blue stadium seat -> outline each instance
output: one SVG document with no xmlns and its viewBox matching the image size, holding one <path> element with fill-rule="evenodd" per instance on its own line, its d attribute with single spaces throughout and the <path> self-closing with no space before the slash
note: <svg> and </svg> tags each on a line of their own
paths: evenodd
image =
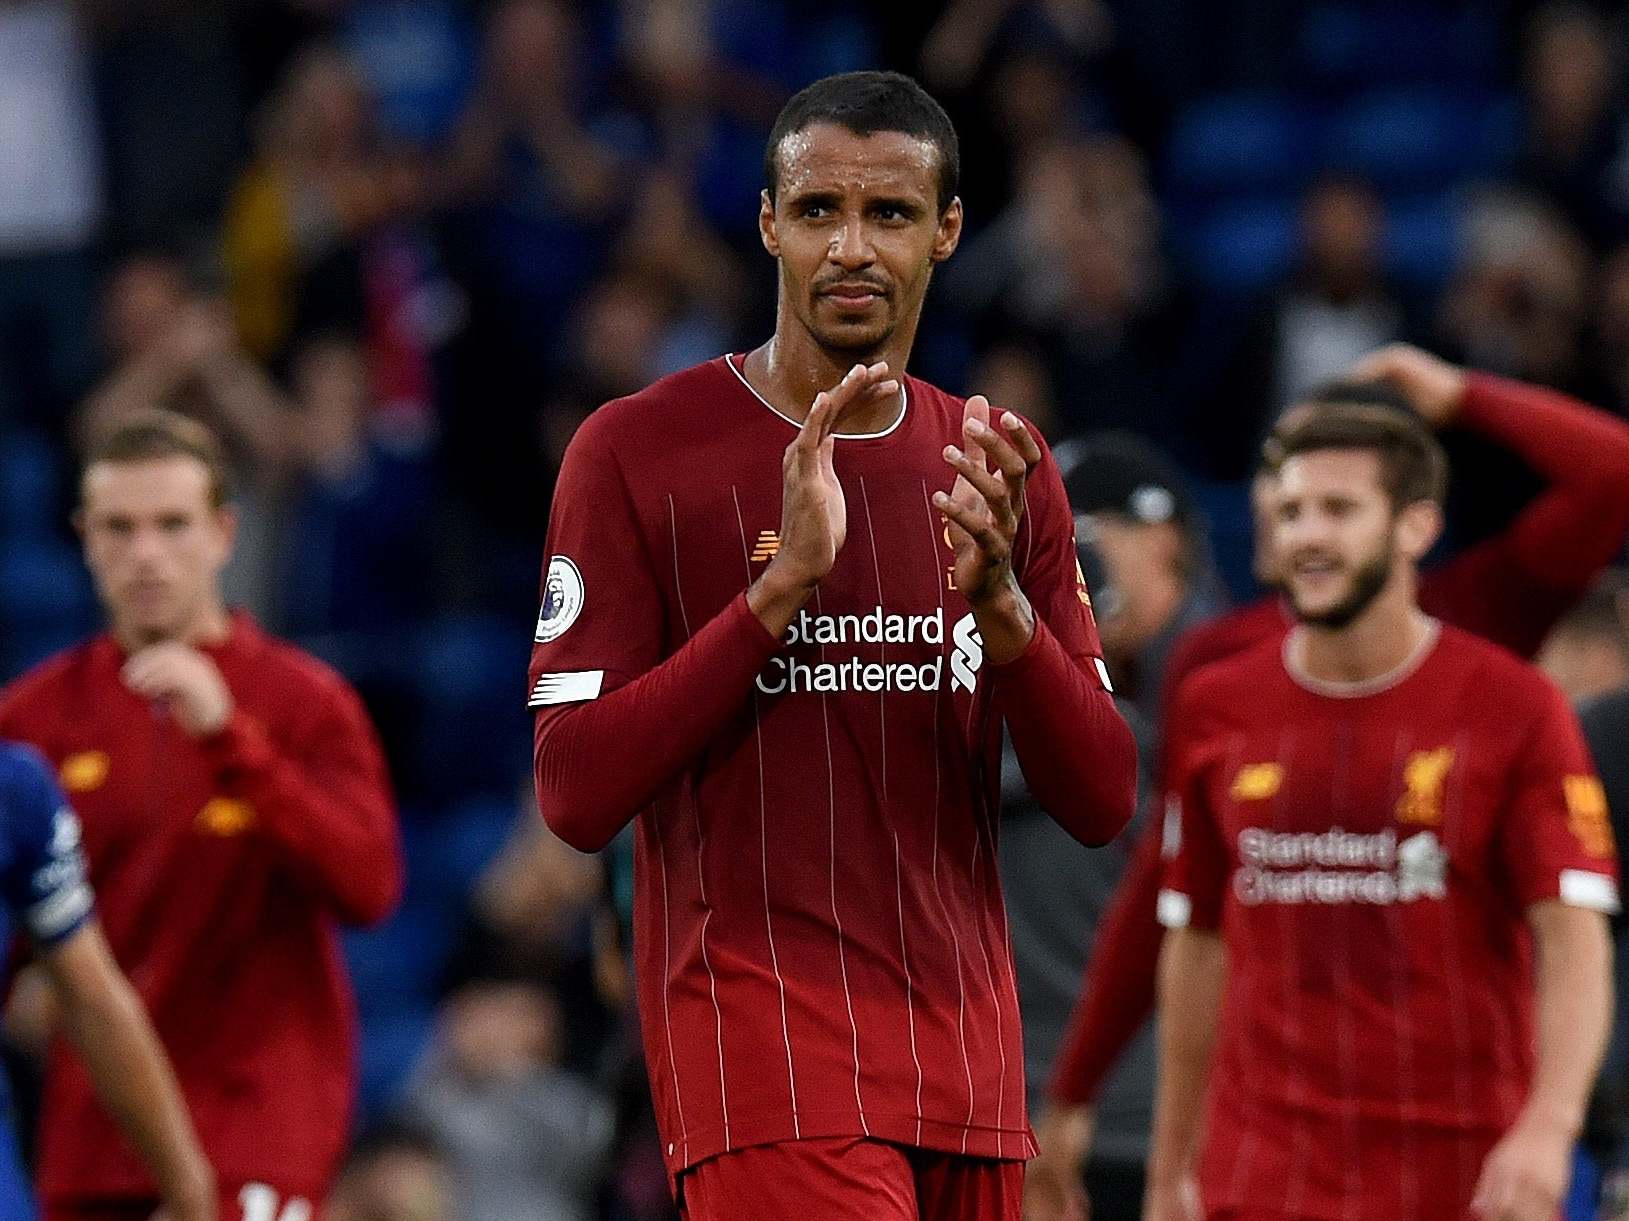
<svg viewBox="0 0 1629 1221">
<path fill-rule="evenodd" d="M 1417 0 L 1395 0 L 1391 2 L 1332 0 L 1310 6 L 1299 27 L 1294 67 L 1297 77 L 1307 85 L 1327 92 L 1401 84 L 1484 85 L 1499 71 L 1499 31 L 1497 14 L 1489 6 L 1420 4 Z"/>
<path fill-rule="evenodd" d="M 385 1014 L 404 1004 L 428 1004 L 442 981 L 461 912 L 437 901 L 418 901 L 410 896 L 390 919 L 370 929 L 349 931 L 343 935 L 344 952 L 360 1008 L 364 1015 Z"/>
<path fill-rule="evenodd" d="M 9 538 L 47 534 L 55 530 L 57 514 L 60 510 L 57 456 L 48 439 L 33 430 L 18 430 L 7 434 L 0 441 L 0 527 Z"/>
<path fill-rule="evenodd" d="M 55 625 L 63 623 L 84 624 L 94 617 L 94 594 L 78 551 L 68 543 L 50 537 L 25 537 L 8 540 L 0 553 L 0 620 L 10 625 Z"/>
<path fill-rule="evenodd" d="M 1263 291 L 1284 278 L 1293 267 L 1299 244 L 1297 205 L 1286 198 L 1256 200 L 1220 206 L 1201 219 L 1181 244 L 1185 248 L 1192 273 L 1203 286 L 1230 295 L 1248 295 Z"/>
<path fill-rule="evenodd" d="M 445 800 L 475 792 L 504 788 L 525 774 L 529 757 L 530 719 L 525 708 L 525 673 L 531 642 L 529 627 L 487 617 L 459 617 L 430 624 L 418 634 L 413 650 L 411 679 L 424 712 L 416 759 L 433 798 Z"/>
<path fill-rule="evenodd" d="M 409 888 L 416 900 L 447 905 L 461 910 L 479 878 L 505 844 L 516 826 L 517 812 L 514 797 L 473 797 L 438 817 L 405 828 L 404 844 L 409 862 Z"/>
<path fill-rule="evenodd" d="M 1384 242 L 1384 256 L 1387 269 L 1400 280 L 1414 286 L 1433 288 L 1443 285 L 1453 272 L 1458 256 L 1460 207 L 1458 197 L 1452 192 L 1422 196 L 1389 204 Z"/>
<path fill-rule="evenodd" d="M 1293 188 L 1306 179 L 1308 125 L 1296 102 L 1285 94 L 1245 92 L 1213 95 L 1196 103 L 1178 117 L 1170 137 L 1166 158 L 1166 180 L 1171 193 L 1200 200 L 1238 192 L 1252 193 Z"/>
<path fill-rule="evenodd" d="M 1487 102 L 1472 97 L 1423 88 L 1406 88 L 1372 93 L 1359 97 L 1330 121 L 1324 159 L 1331 168 L 1360 175 L 1384 190 L 1441 188 L 1457 181 L 1476 167 L 1483 144 L 1483 121 Z"/>
<path fill-rule="evenodd" d="M 434 1012 L 427 1004 L 363 1018 L 360 1029 L 358 1118 L 364 1124 L 387 1110 L 397 1099 L 409 1076 L 427 1051 L 434 1032 Z"/>
</svg>

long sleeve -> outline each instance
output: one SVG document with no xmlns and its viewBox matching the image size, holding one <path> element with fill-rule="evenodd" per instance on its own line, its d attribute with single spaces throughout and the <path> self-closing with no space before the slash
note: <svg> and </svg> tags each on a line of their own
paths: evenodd
<svg viewBox="0 0 1629 1221">
<path fill-rule="evenodd" d="M 1113 1067 L 1155 1009 L 1157 966 L 1164 931 L 1157 918 L 1157 900 L 1162 877 L 1161 825 L 1152 819 L 1140 838 L 1128 868 L 1100 924 L 1083 977 L 1082 986 L 1052 1072 L 1048 1093 L 1064 1106 L 1092 1104 Z"/>
<path fill-rule="evenodd" d="M 1502 533 L 1471 548 L 1422 580 L 1422 604 L 1448 621 L 1530 656 L 1559 617 L 1619 551 L 1629 530 L 1629 423 L 1559 393 L 1480 373 L 1470 375 L 1458 421 L 1463 427 L 1510 450 L 1547 481 L 1547 486 Z"/>
<path fill-rule="evenodd" d="M 1135 739 L 1094 669 L 1070 656 L 1044 620 L 1038 617 L 1030 646 L 1017 660 L 992 668 L 997 698 L 1030 792 L 1048 813 L 1076 839 L 1093 846 L 1107 843 L 1125 827 L 1135 810 L 1137 764 Z"/>
<path fill-rule="evenodd" d="M 1074 540 L 1074 523 L 1055 462 L 1047 451 L 1030 480 L 1019 582 L 1035 613 L 1035 632 L 1023 655 L 1005 664 L 991 667 L 994 695 L 1032 795 L 1062 827 L 1084 844 L 1107 843 L 1126 826 L 1135 811 L 1137 764 L 1135 738 L 1114 704 Z"/>
<path fill-rule="evenodd" d="M 280 746 L 260 721 L 239 707 L 220 733 L 202 743 L 221 776 L 225 791 L 252 807 L 258 832 L 272 840 L 310 884 L 330 901 L 339 916 L 349 923 L 368 924 L 386 917 L 398 901 L 403 883 L 403 865 L 396 817 L 381 751 L 359 700 L 347 687 L 337 686 L 291 747 Z"/>
<path fill-rule="evenodd" d="M 671 630 L 653 556 L 657 548 L 636 508 L 619 462 L 613 404 L 593 414 L 578 431 L 565 454 L 551 510 L 540 613 L 529 675 L 534 722 L 534 773 L 541 816 L 561 839 L 582 851 L 599 851 L 667 784 L 695 762 L 730 718 L 748 705 L 754 678 L 780 645 L 753 615 L 742 593 L 668 655 Z"/>
<path fill-rule="evenodd" d="M 582 851 L 599 851 L 646 805 L 659 789 L 699 757 L 708 741 L 748 702 L 754 678 L 779 645 L 751 612 L 744 593 L 701 629 L 679 651 L 649 671 L 597 699 L 540 709 L 535 722 L 534 767 L 540 809 L 548 825 L 563 841 Z"/>
</svg>

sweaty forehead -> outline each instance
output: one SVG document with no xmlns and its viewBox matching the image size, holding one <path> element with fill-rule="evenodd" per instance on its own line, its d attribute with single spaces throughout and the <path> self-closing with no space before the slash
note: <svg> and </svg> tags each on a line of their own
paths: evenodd
<svg viewBox="0 0 1629 1221">
<path fill-rule="evenodd" d="M 931 200 L 937 197 L 941 155 L 933 142 L 898 131 L 877 131 L 863 137 L 837 124 L 817 123 L 785 135 L 777 150 L 778 194 L 794 195 L 812 192 L 915 194 Z"/>
</svg>

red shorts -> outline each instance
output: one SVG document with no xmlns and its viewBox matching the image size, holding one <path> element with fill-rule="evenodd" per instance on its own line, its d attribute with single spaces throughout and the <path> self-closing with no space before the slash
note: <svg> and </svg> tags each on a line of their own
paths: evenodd
<svg viewBox="0 0 1629 1221">
<path fill-rule="evenodd" d="M 298 1195 L 284 1193 L 263 1183 L 221 1185 L 217 1221 L 315 1221 L 320 1209 L 317 1201 Z M 148 1221 L 161 1206 L 161 1200 L 120 1197 L 118 1198 L 45 1202 L 41 1209 L 42 1221 Z"/>
<path fill-rule="evenodd" d="M 732 1151 L 699 1164 L 679 1176 L 680 1211 L 687 1221 L 1020 1221 L 1024 1171 L 1023 1162 L 968 1157 L 894 1145 L 861 1137 L 786 1142 Z"/>
</svg>

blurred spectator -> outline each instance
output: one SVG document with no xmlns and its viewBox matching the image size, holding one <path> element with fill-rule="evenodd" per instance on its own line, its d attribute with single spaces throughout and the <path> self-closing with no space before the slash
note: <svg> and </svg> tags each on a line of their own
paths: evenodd
<svg viewBox="0 0 1629 1221">
<path fill-rule="evenodd" d="M 393 1122 L 365 1134 L 356 1144 L 318 1221 L 466 1221 L 452 1204 L 445 1156 L 432 1136 L 405 1123 Z"/>
<path fill-rule="evenodd" d="M 1439 326 L 1445 340 L 1464 364 L 1576 392 L 1584 378 L 1580 337 L 1586 303 L 1587 249 L 1561 215 L 1538 200 L 1508 193 L 1494 193 L 1479 200 L 1466 219 L 1460 266 L 1439 307 Z"/>
<path fill-rule="evenodd" d="M 276 513 L 292 457 L 289 437 L 290 409 L 287 398 L 241 346 L 224 303 L 193 290 L 179 261 L 161 254 L 141 254 L 126 260 L 109 279 L 103 302 L 103 327 L 114 369 L 87 400 L 76 424 L 81 443 L 106 433 L 130 412 L 158 406 L 201 419 L 221 436 L 232 462 L 239 521 L 236 551 L 225 578 L 228 603 L 275 617 Z"/>
<path fill-rule="evenodd" d="M 1553 627 L 1535 661 L 1575 704 L 1595 700 L 1629 685 L 1629 572 L 1613 568 L 1602 575 L 1574 607 Z"/>
<path fill-rule="evenodd" d="M 531 984 L 477 982 L 459 991 L 444 1009 L 440 1039 L 409 1095 L 408 1106 L 447 1148 L 458 1214 L 465 1221 L 509 1221 L 522 1217 L 543 1221 L 589 1221 L 612 1137 L 613 1111 L 608 1099 L 560 1065 L 562 1032 L 558 1007 L 549 993 Z"/>
<path fill-rule="evenodd" d="M 427 463 L 394 445 L 371 407 L 367 366 L 358 344 L 343 336 L 331 335 L 310 340 L 295 355 L 292 374 L 294 403 L 291 425 L 291 475 L 283 514 L 284 572 L 276 587 L 283 596 L 280 619 L 288 631 L 306 635 L 331 632 L 384 633 L 419 619 L 433 607 L 434 589 L 426 571 L 433 490 Z"/>
<path fill-rule="evenodd" d="M 1402 295 L 1383 270 L 1381 244 L 1386 221 L 1384 204 L 1371 185 L 1359 178 L 1326 176 L 1311 187 L 1300 205 L 1300 258 L 1293 276 L 1276 290 L 1250 322 L 1242 342 L 1222 375 L 1222 400 L 1188 426 L 1216 455 L 1226 455 L 1216 466 L 1231 478 L 1253 466 L 1256 447 L 1278 413 L 1314 386 L 1332 379 L 1359 357 L 1412 330 Z"/>
<path fill-rule="evenodd" d="M 1381 264 L 1381 240 L 1385 222 L 1384 205 L 1368 183 L 1352 179 L 1326 179 L 1310 191 L 1302 207 L 1302 265 L 1295 279 L 1281 293 L 1275 309 L 1276 347 L 1273 376 L 1273 401 L 1282 409 L 1318 383 L 1332 379 L 1352 361 L 1401 336 L 1405 320 L 1397 291 L 1387 283 Z"/>
<path fill-rule="evenodd" d="M 1077 538 L 1087 539 L 1102 556 L 1105 584 L 1113 598 L 1097 597 L 1095 612 L 1105 656 L 1119 696 L 1132 704 L 1157 729 L 1165 663 L 1175 642 L 1186 630 L 1220 613 L 1224 600 L 1211 559 L 1203 520 L 1178 471 L 1154 446 L 1131 434 L 1094 434 L 1059 445 L 1057 455 L 1076 520 Z"/>
<path fill-rule="evenodd" d="M 591 130 L 582 92 L 586 67 L 582 32 L 573 11 L 557 0 L 503 0 L 487 17 L 480 76 L 470 105 L 454 137 L 450 159 L 444 170 L 454 199 L 467 201 L 470 211 L 461 230 L 478 292 L 491 292 L 522 346 L 546 340 L 567 310 L 572 293 L 591 276 L 603 257 L 604 226 L 613 220 L 623 171 L 615 152 Z"/>
<path fill-rule="evenodd" d="M 247 349 L 263 361 L 281 354 L 294 331 L 309 277 L 327 260 L 342 256 L 363 231 L 389 209 L 389 182 L 381 170 L 368 87 L 352 60 L 332 47 L 316 47 L 299 54 L 264 107 L 258 123 L 257 155 L 240 176 L 232 192 L 225 221 L 223 252 L 236 323 Z"/>
<path fill-rule="evenodd" d="M 1621 415 L 1629 415 L 1629 243 L 1616 248 L 1605 260 L 1597 281 L 1595 308 L 1590 334 L 1591 367 L 1589 377 L 1601 400 Z"/>
<path fill-rule="evenodd" d="M 101 150 L 92 105 L 89 61 L 71 0 L 0 0 L 0 425 L 26 418 L 35 423 L 58 422 L 94 374 L 94 349 L 83 321 L 91 309 L 93 291 L 90 253 L 103 211 Z"/>
<path fill-rule="evenodd" d="M 1523 82 L 1527 105 L 1526 124 L 1518 178 L 1550 198 L 1593 243 L 1629 237 L 1624 224 L 1629 216 L 1629 149 L 1624 148 L 1621 118 L 1612 108 L 1620 98 L 1623 70 L 1621 29 L 1613 31 L 1605 17 L 1587 5 L 1568 0 L 1542 8 L 1530 23 L 1524 50 Z"/>
<path fill-rule="evenodd" d="M 1004 342 L 985 349 L 969 378 L 969 393 L 983 393 L 994 406 L 1014 410 L 1038 427 L 1045 436 L 1055 442 L 1058 438 L 1056 395 L 1047 366 L 1032 346 L 1022 342 Z"/>
<path fill-rule="evenodd" d="M 1141 155 L 1126 140 L 1106 138 L 1048 144 L 1026 163 L 1015 200 L 976 238 L 946 275 L 947 290 L 980 330 L 1032 335 L 1058 393 L 1059 428 L 1067 432 L 1115 426 L 1158 436 L 1169 422 L 1174 350 L 1173 304 L 1159 247 L 1159 215 Z"/>
<path fill-rule="evenodd" d="M 88 20 L 95 46 L 97 80 L 108 167 L 108 231 L 120 247 L 160 245 L 192 253 L 217 227 L 242 147 L 245 97 L 241 66 L 234 49 L 231 4 L 177 3 L 173 0 L 76 0 Z"/>
</svg>

